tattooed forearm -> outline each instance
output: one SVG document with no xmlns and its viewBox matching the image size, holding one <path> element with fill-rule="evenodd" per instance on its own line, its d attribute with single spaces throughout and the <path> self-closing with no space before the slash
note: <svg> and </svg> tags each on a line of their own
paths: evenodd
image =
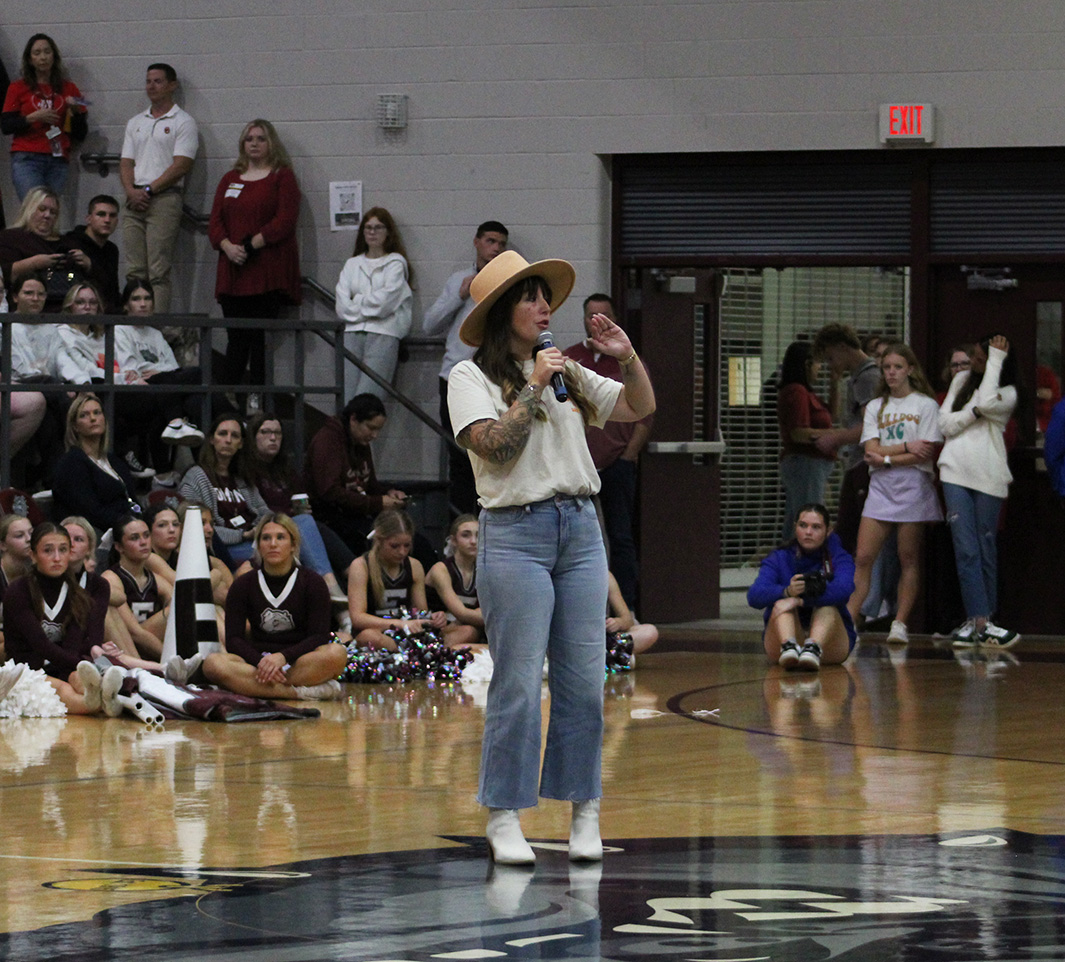
<svg viewBox="0 0 1065 962">
<path fill-rule="evenodd" d="M 520 455 L 527 443 L 536 412 L 540 403 L 538 391 L 527 385 L 519 394 L 512 406 L 499 419 L 477 421 L 463 429 L 456 439 L 461 446 L 472 451 L 480 457 L 497 465 L 505 465 Z"/>
</svg>

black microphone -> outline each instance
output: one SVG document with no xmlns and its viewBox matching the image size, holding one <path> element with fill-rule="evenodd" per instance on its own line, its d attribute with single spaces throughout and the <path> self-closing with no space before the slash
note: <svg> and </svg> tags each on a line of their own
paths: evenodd
<svg viewBox="0 0 1065 962">
<path fill-rule="evenodd" d="M 551 376 L 551 385 L 557 400 L 560 402 L 564 402 L 568 400 L 568 394 L 562 373 L 556 372 Z M 545 330 L 538 335 L 536 339 L 536 344 L 533 350 L 533 359 L 535 359 L 536 355 L 542 348 L 549 347 L 554 347 L 552 332 Z"/>
</svg>

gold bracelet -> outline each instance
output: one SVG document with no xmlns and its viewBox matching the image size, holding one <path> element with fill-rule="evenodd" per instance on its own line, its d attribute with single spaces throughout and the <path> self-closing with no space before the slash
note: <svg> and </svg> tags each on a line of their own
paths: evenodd
<svg viewBox="0 0 1065 962">
<path fill-rule="evenodd" d="M 626 368 L 636 361 L 638 356 L 636 351 L 634 349 L 630 355 L 623 359 L 619 359 L 618 362 L 621 367 Z"/>
</svg>

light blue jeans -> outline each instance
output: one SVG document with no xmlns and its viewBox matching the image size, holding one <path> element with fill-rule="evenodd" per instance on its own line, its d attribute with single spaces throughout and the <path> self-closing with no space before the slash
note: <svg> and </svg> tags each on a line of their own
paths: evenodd
<svg viewBox="0 0 1065 962">
<path fill-rule="evenodd" d="M 304 513 L 293 516 L 293 520 L 300 532 L 301 539 L 300 552 L 300 561 L 310 569 L 322 576 L 333 572 L 324 543 L 313 515 Z"/>
<path fill-rule="evenodd" d="M 989 617 L 997 610 L 997 526 L 1003 499 L 952 483 L 942 483 L 947 510 L 946 517 L 952 536 L 962 597 L 968 618 Z"/>
<path fill-rule="evenodd" d="M 834 461 L 802 455 L 793 454 L 784 456 L 780 462 L 780 474 L 785 496 L 785 513 L 782 531 L 782 539 L 786 542 L 793 538 L 798 509 L 808 503 L 824 503 L 824 492 L 826 483 L 834 465 Z"/>
<path fill-rule="evenodd" d="M 536 806 L 538 797 L 577 801 L 600 797 L 601 788 L 607 563 L 600 529 L 592 500 L 558 498 L 525 506 L 481 511 L 477 569 L 478 588 L 494 670 L 488 693 L 478 801 L 489 808 L 518 809 Z M 542 775 L 540 771 L 542 672 L 545 654 L 549 660 L 550 712 Z"/>
<path fill-rule="evenodd" d="M 42 186 L 49 188 L 62 198 L 68 178 L 69 164 L 65 159 L 54 157 L 50 154 L 27 151 L 16 151 L 11 153 L 11 176 L 19 201 L 23 200 L 28 192 L 35 187 Z"/>
</svg>

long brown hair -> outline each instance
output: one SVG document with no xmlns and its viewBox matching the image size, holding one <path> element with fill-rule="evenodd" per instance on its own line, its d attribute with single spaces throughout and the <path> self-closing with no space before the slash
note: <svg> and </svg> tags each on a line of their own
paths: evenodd
<svg viewBox="0 0 1065 962">
<path fill-rule="evenodd" d="M 64 631 L 72 618 L 83 630 L 87 624 L 92 607 L 92 599 L 88 592 L 80 586 L 69 566 L 63 576 L 68 588 L 69 610 L 62 623 Z M 31 535 L 31 550 L 35 552 L 42 538 L 53 533 L 59 535 L 70 544 L 70 537 L 65 528 L 52 522 L 43 522 L 35 527 Z M 44 620 L 44 603 L 36 568 L 33 573 L 28 579 L 28 585 L 32 609 L 37 620 Z"/>
<path fill-rule="evenodd" d="M 511 350 L 511 320 L 515 306 L 526 297 L 535 298 L 539 292 L 550 302 L 552 293 L 547 281 L 539 276 L 530 276 L 515 283 L 498 298 L 486 315 L 483 340 L 473 357 L 474 362 L 492 382 L 501 388 L 504 403 L 511 406 L 527 382 L 520 363 Z M 576 362 L 567 359 L 563 376 L 569 396 L 580 412 L 586 425 L 597 417 L 597 408 L 581 391 Z M 547 414 L 542 405 L 535 411 L 537 419 L 547 421 Z"/>
<path fill-rule="evenodd" d="M 384 246 L 385 254 L 397 253 L 401 255 L 407 263 L 407 279 L 409 286 L 414 287 L 414 271 L 407 253 L 398 227 L 391 213 L 385 207 L 375 206 L 365 212 L 360 222 L 353 252 L 353 257 L 368 253 L 368 247 L 365 237 L 365 225 L 371 217 L 377 218 L 386 228 L 387 236 Z"/>
<path fill-rule="evenodd" d="M 232 412 L 217 415 L 212 422 L 200 449 L 198 461 L 213 486 L 217 485 L 218 479 L 217 472 L 218 468 L 217 455 L 211 441 L 218 428 L 227 421 L 232 421 L 238 424 L 241 430 L 242 443 L 230 462 L 228 476 L 235 484 L 246 481 L 244 474 L 245 459 L 244 454 L 248 446 L 247 432 L 241 418 Z"/>
<path fill-rule="evenodd" d="M 411 517 L 404 511 L 392 508 L 384 510 L 375 518 L 371 546 L 366 556 L 366 560 L 369 578 L 373 591 L 373 597 L 379 600 L 384 600 L 383 570 L 379 558 L 378 550 L 381 542 L 391 537 L 401 534 L 407 534 L 413 538 L 415 529 Z M 367 609 L 371 599 L 367 598 Z"/>
</svg>

